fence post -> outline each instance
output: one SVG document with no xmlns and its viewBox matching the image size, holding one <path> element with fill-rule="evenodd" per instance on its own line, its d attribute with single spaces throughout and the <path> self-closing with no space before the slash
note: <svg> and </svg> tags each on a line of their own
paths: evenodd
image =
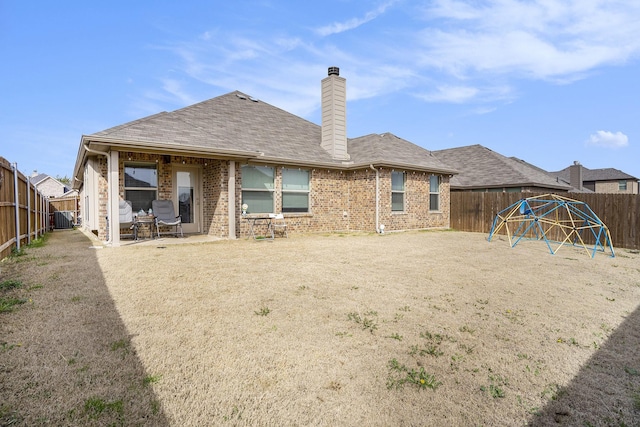
<svg viewBox="0 0 640 427">
<path fill-rule="evenodd" d="M 20 251 L 20 226 L 19 203 L 18 178 L 18 173 L 17 164 L 15 161 L 12 165 L 14 180 L 14 200 L 15 224 L 16 246 L 16 251 Z"/>
<path fill-rule="evenodd" d="M 34 198 L 35 208 L 34 212 L 35 230 L 35 237 L 36 241 L 38 238 L 39 230 L 38 229 L 40 221 L 39 220 L 39 213 L 38 207 L 39 209 L 39 194 L 34 185 Z"/>
<path fill-rule="evenodd" d="M 32 215 L 31 208 L 31 186 L 30 177 L 27 177 L 26 185 L 27 189 L 27 244 L 28 246 L 31 242 L 31 213 Z"/>
</svg>

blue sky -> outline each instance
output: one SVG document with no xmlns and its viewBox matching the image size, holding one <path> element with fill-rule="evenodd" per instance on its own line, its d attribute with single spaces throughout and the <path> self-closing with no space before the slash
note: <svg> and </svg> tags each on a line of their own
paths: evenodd
<svg viewBox="0 0 640 427">
<path fill-rule="evenodd" d="M 0 0 L 0 46 L 3 65 L 0 69 L 0 154 L 28 175 L 34 170 L 54 176 L 72 175 L 81 136 L 163 111 L 169 111 L 236 90 L 320 124 L 320 83 L 330 66 L 340 66 L 340 76 L 347 78 L 347 129 L 349 138 L 388 131 L 430 150 L 480 144 L 507 156 L 515 156 L 550 171 L 562 169 L 577 160 L 589 168 L 613 167 L 640 178 L 640 2 L 633 0 L 435 0 L 215 1 L 112 1 L 107 2 Z"/>
</svg>

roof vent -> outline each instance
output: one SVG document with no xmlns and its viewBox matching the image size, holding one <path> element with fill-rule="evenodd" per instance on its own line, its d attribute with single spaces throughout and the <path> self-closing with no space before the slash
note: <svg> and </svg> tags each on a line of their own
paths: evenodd
<svg viewBox="0 0 640 427">
<path fill-rule="evenodd" d="M 334 75 L 339 76 L 339 67 L 329 67 L 328 70 L 328 76 Z"/>
<path fill-rule="evenodd" d="M 236 93 L 236 96 L 240 99 L 245 100 L 247 99 L 245 95 L 238 93 Z"/>
</svg>

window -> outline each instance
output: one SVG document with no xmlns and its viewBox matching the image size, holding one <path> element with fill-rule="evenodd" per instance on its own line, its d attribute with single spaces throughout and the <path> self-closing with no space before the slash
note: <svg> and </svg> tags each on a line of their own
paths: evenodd
<svg viewBox="0 0 640 427">
<path fill-rule="evenodd" d="M 134 214 L 141 210 L 147 211 L 152 207 L 151 202 L 157 198 L 158 183 L 156 165 L 154 164 L 125 164 L 125 174 L 124 178 L 125 184 L 125 200 L 131 201 Z"/>
<path fill-rule="evenodd" d="M 282 212 L 309 212 L 309 170 L 291 169 L 282 168 Z"/>
<path fill-rule="evenodd" d="M 243 165 L 241 168 L 242 176 L 242 203 L 248 206 L 247 213 L 270 213 L 274 212 L 274 199 L 273 195 L 274 187 L 274 167 L 262 166 Z"/>
<path fill-rule="evenodd" d="M 405 191 L 405 184 L 406 174 L 403 172 L 398 172 L 392 171 L 392 211 L 404 211 Z"/>
<path fill-rule="evenodd" d="M 619 183 L 619 191 L 627 191 L 627 181 L 625 180 L 620 180 Z"/>
<path fill-rule="evenodd" d="M 439 186 L 439 176 L 435 175 L 430 175 L 430 193 L 429 204 L 430 202 L 429 211 L 440 211 L 439 202 L 440 191 Z"/>
</svg>

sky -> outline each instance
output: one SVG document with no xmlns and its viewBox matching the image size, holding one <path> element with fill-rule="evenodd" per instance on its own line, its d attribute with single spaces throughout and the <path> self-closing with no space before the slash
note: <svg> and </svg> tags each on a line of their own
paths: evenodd
<svg viewBox="0 0 640 427">
<path fill-rule="evenodd" d="M 35 170 L 56 177 L 72 177 L 81 137 L 163 111 L 170 111 L 237 90 L 320 125 L 320 84 L 330 66 L 337 66 L 347 82 L 347 133 L 350 138 L 388 131 L 429 150 L 434 150 L 480 144 L 508 157 L 514 156 L 549 171 L 561 170 L 576 161 L 590 169 L 615 168 L 640 179 L 640 1 L 634 0 L 431 0 L 222 1 L 218 0 L 62 1 L 0 0 L 0 154 L 27 176 Z"/>
</svg>

